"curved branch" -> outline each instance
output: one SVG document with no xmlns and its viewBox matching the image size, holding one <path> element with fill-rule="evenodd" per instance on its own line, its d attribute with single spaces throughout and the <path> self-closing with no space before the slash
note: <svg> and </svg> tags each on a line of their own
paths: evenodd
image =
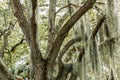
<svg viewBox="0 0 120 80">
<path fill-rule="evenodd" d="M 58 59 L 61 59 L 64 54 L 73 44 L 82 40 L 81 37 L 77 37 L 75 38 L 70 40 L 64 47 L 60 52 L 60 58 Z"/>
<path fill-rule="evenodd" d="M 59 68 L 59 72 L 57 78 L 63 77 L 62 76 L 62 72 L 63 72 L 62 70 L 64 67 L 64 63 L 63 65 L 62 61 L 60 61 L 61 58 L 64 52 L 65 53 L 66 52 L 68 48 L 76 42 L 80 41 L 81 39 L 82 38 L 78 37 L 77 38 L 70 40 L 60 52 L 61 53 L 59 59 L 59 66 L 60 64 Z M 90 38 L 95 38 L 96 35 L 102 23 L 104 22 L 105 16 L 103 16 L 99 21 L 93 31 L 91 35 L 90 34 Z M 84 54 L 85 56 L 85 48 L 83 48 L 87 45 L 84 45 L 81 47 L 81 49 L 80 53 L 78 57 L 78 61 L 81 62 L 83 57 Z M 87 39 L 87 41 L 91 40 L 89 39 Z M 88 42 L 85 43 L 86 44 Z M 63 74 L 63 75 L 64 75 L 65 74 Z"/>
<path fill-rule="evenodd" d="M 77 7 L 75 8 L 82 7 L 71 3 L 67 5 L 60 8 L 56 13 L 56 14 L 62 10 L 63 9 L 72 5 L 72 6 Z"/>
<path fill-rule="evenodd" d="M 59 54 L 60 54 L 58 58 L 59 70 L 59 72 L 57 78 L 60 78 L 61 77 L 63 73 L 62 74 L 63 70 L 62 72 L 64 66 L 63 61 L 62 63 L 61 59 L 66 51 L 75 43 L 81 41 L 81 37 L 77 37 L 75 38 L 70 40 L 64 47 L 60 52 Z"/>
<path fill-rule="evenodd" d="M 51 64 L 52 65 L 55 60 L 57 56 L 61 46 L 65 38 L 68 34 L 68 33 L 73 26 L 79 19 L 79 18 L 85 14 L 88 10 L 92 8 L 93 4 L 97 1 L 95 0 L 87 0 L 87 1 L 84 5 L 80 7 L 76 13 L 71 16 L 71 17 L 62 28 L 59 32 L 54 42 L 50 51 L 49 50 L 49 54 L 48 58 L 49 64 Z"/>
<path fill-rule="evenodd" d="M 106 18 L 105 14 L 103 17 L 102 15 L 102 17 L 99 21 L 91 34 L 89 39 L 91 39 L 95 38 L 96 35 L 102 24 Z"/>
</svg>

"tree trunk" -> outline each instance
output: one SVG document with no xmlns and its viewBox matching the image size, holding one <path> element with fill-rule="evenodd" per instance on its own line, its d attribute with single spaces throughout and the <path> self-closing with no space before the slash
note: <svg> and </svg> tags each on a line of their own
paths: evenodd
<svg viewBox="0 0 120 80">
<path fill-rule="evenodd" d="M 47 59 L 43 59 L 42 54 L 38 45 L 37 40 L 37 27 L 36 16 L 37 0 L 31 0 L 32 4 L 32 11 L 30 21 L 29 23 L 25 17 L 23 10 L 22 5 L 21 5 L 19 0 L 13 0 L 13 2 L 15 10 L 15 15 L 22 30 L 25 36 L 31 51 L 31 57 L 33 69 L 34 77 L 35 80 L 54 80 L 53 73 L 54 69 L 55 61 L 58 55 L 60 49 L 63 43 L 63 42 L 67 35 L 70 30 L 73 26 L 79 19 L 79 18 L 87 12 L 92 7 L 96 0 L 92 0 L 92 1 L 90 0 L 86 1 L 86 3 L 81 7 L 78 10 L 66 23 L 58 33 L 57 38 L 56 36 L 55 40 L 51 39 L 50 42 L 51 45 L 53 45 L 48 48 L 51 48 L 46 50 L 48 50 L 48 54 L 49 54 Z M 62 74 L 60 79 L 57 80 L 64 80 L 66 79 L 69 72 L 71 72 L 71 67 L 67 66 L 64 65 L 64 69 L 63 70 L 65 71 L 61 72 L 64 74 Z M 50 17 L 50 27 L 54 27 L 55 15 L 53 15 L 53 17 L 52 18 Z M 53 37 L 51 32 L 50 31 L 51 37 L 49 38 L 52 38 Z M 54 5 L 55 6 L 50 6 L 53 8 L 56 6 Z M 51 20 L 51 18 L 52 19 L 52 23 Z M 52 15 L 48 15 L 50 16 L 51 16 Z M 54 13 L 54 11 L 52 12 Z"/>
<path fill-rule="evenodd" d="M 46 71 L 47 61 L 44 59 L 40 59 L 38 56 L 40 55 L 40 51 L 37 45 L 36 43 L 36 45 L 31 47 L 31 57 L 33 69 L 34 77 L 35 80 L 47 80 Z"/>
</svg>

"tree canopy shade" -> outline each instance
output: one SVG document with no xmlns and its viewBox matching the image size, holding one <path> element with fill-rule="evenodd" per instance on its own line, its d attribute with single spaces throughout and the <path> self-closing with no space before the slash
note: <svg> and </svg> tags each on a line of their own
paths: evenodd
<svg viewBox="0 0 120 80">
<path fill-rule="evenodd" d="M 0 27 L 0 37 L 1 41 L 0 56 L 1 61 L 0 62 L 0 79 L 5 80 L 44 80 L 97 80 L 95 79 L 104 80 L 115 80 L 119 79 L 118 75 L 116 70 L 120 68 L 113 65 L 117 65 L 116 61 L 119 61 L 115 55 L 120 55 L 120 54 L 116 54 L 119 45 L 115 43 L 119 43 L 119 35 L 117 31 L 119 29 L 118 24 L 117 15 L 115 15 L 115 4 L 118 4 L 113 0 L 109 1 L 99 0 L 80 0 L 82 1 L 74 0 L 48 0 L 50 1 L 44 0 L 5 0 L 0 2 L 6 5 L 0 5 L 5 7 L 0 9 L 3 13 L 0 14 L 1 15 L 5 15 L 0 19 L 3 20 L 1 24 L 6 28 Z M 26 56 L 31 58 L 26 61 L 23 61 L 24 64 L 21 64 L 19 59 L 25 57 L 26 59 Z M 17 69 L 17 63 L 20 63 L 21 67 Z M 18 60 L 16 56 L 20 57 Z M 10 22 L 10 24 L 7 23 Z"/>
</svg>

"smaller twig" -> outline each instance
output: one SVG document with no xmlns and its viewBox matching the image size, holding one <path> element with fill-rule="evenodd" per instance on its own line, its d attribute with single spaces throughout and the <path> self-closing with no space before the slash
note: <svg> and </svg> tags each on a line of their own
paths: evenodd
<svg viewBox="0 0 120 80">
<path fill-rule="evenodd" d="M 71 4 L 71 3 L 67 5 L 60 8 L 56 13 L 56 14 L 62 10 L 63 9 L 72 5 L 72 6 L 77 7 L 75 8 L 82 7 L 74 4 Z"/>
<path fill-rule="evenodd" d="M 101 5 L 105 5 L 105 3 L 104 2 L 100 2 L 96 1 L 96 4 Z"/>
<path fill-rule="evenodd" d="M 20 41 L 21 42 L 19 42 L 13 46 L 10 50 L 8 49 L 7 48 L 8 51 L 3 52 L 6 53 L 10 53 L 15 50 L 15 48 L 22 44 L 25 39 L 22 38 Z"/>
<path fill-rule="evenodd" d="M 96 35 L 99 29 L 106 18 L 105 14 L 99 21 L 94 29 L 91 34 L 89 39 L 91 39 L 95 38 Z"/>
<path fill-rule="evenodd" d="M 85 50 L 83 46 L 82 49 L 81 48 L 80 53 L 78 57 L 78 61 L 81 62 L 84 54 L 85 54 Z"/>
<path fill-rule="evenodd" d="M 38 5 L 38 7 L 48 7 L 50 5 L 48 4 L 42 4 Z M 60 5 L 55 5 L 58 7 L 60 7 Z"/>
<path fill-rule="evenodd" d="M 96 5 L 92 8 L 94 9 L 99 13 L 102 15 L 103 15 L 103 13 L 102 9 L 101 9 L 97 6 Z"/>
<path fill-rule="evenodd" d="M 108 38 L 105 40 L 101 42 L 100 43 L 99 45 L 100 47 L 110 42 L 111 42 L 115 43 L 118 39 L 119 38 L 120 38 L 120 37 L 119 37 L 112 37 Z"/>
<path fill-rule="evenodd" d="M 23 41 L 26 39 L 21 39 L 19 43 L 15 44 L 11 49 L 10 52 L 14 51 L 16 47 L 23 43 Z"/>
<path fill-rule="evenodd" d="M 40 4 L 39 7 L 48 7 L 50 5 L 48 4 Z"/>
<path fill-rule="evenodd" d="M 9 34 L 14 27 L 17 22 L 17 19 L 14 24 L 12 22 L 8 23 L 10 24 L 8 28 L 4 30 L 5 31 L 0 30 L 0 39 L 2 35 L 6 35 Z"/>
<path fill-rule="evenodd" d="M 0 50 L 0 57 L 3 57 L 4 55 L 4 51 L 6 48 L 8 44 L 8 37 L 11 33 L 11 31 L 14 27 L 17 21 L 16 20 L 14 24 L 10 22 L 10 24 L 8 28 L 9 29 L 4 30 L 1 36 L 3 35 L 4 39 L 3 45 Z"/>
</svg>

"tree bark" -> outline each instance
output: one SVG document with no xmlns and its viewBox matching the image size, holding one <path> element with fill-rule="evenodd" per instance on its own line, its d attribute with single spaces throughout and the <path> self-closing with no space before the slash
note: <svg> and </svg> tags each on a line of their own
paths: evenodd
<svg viewBox="0 0 120 80">
<path fill-rule="evenodd" d="M 58 34 L 54 42 L 53 41 L 51 48 L 50 46 L 50 50 L 48 54 L 49 54 L 47 60 L 45 59 L 43 59 L 42 54 L 39 48 L 39 46 L 37 42 L 37 29 L 36 16 L 35 11 L 36 13 L 37 4 L 37 0 L 31 0 L 32 4 L 32 14 L 30 20 L 30 22 L 27 21 L 23 12 L 22 5 L 21 5 L 19 0 L 13 0 L 13 2 L 15 10 L 15 15 L 22 30 L 28 42 L 29 48 L 30 46 L 31 54 L 32 65 L 33 67 L 35 80 L 53 80 L 53 76 L 50 75 L 53 75 L 53 69 L 54 71 L 53 65 L 54 67 L 55 60 L 59 52 L 61 46 L 63 42 L 69 31 L 81 16 L 87 12 L 91 7 L 92 9 L 92 7 L 96 0 L 89 0 L 74 14 L 66 23 L 58 33 Z M 61 80 L 65 80 L 66 78 L 66 77 L 70 71 L 71 70 L 66 67 L 64 67 L 64 71 L 62 77 L 61 75 Z M 51 20 L 54 21 L 54 18 Z M 52 23 L 53 25 L 55 24 L 53 23 Z M 65 72 L 66 70 L 68 72 Z M 53 27 L 52 25 L 51 27 Z"/>
<path fill-rule="evenodd" d="M 73 26 L 79 19 L 81 16 L 85 14 L 88 10 L 92 8 L 93 4 L 97 1 L 95 0 L 88 0 L 85 4 L 78 9 L 78 11 L 76 11 L 76 13 L 72 15 L 72 16 L 66 23 L 58 33 L 58 34 L 52 45 L 52 47 L 49 52 L 48 60 L 49 62 L 48 61 L 49 65 L 53 65 L 53 62 L 55 62 L 57 56 L 61 46 L 64 40 L 68 34 L 68 33 Z"/>
<path fill-rule="evenodd" d="M 32 4 L 32 14 L 30 20 L 30 22 L 28 22 L 24 15 L 22 7 L 22 5 L 21 5 L 19 0 L 13 0 L 13 2 L 15 10 L 15 15 L 21 28 L 22 28 L 24 34 L 28 42 L 29 48 L 30 46 L 31 53 L 31 57 L 34 75 L 35 80 L 47 80 L 46 77 L 47 79 L 46 74 L 46 65 L 47 61 L 42 58 L 42 55 L 37 42 L 37 28 L 36 17 L 36 13 L 35 15 L 37 6 L 37 0 L 31 0 Z"/>
</svg>

